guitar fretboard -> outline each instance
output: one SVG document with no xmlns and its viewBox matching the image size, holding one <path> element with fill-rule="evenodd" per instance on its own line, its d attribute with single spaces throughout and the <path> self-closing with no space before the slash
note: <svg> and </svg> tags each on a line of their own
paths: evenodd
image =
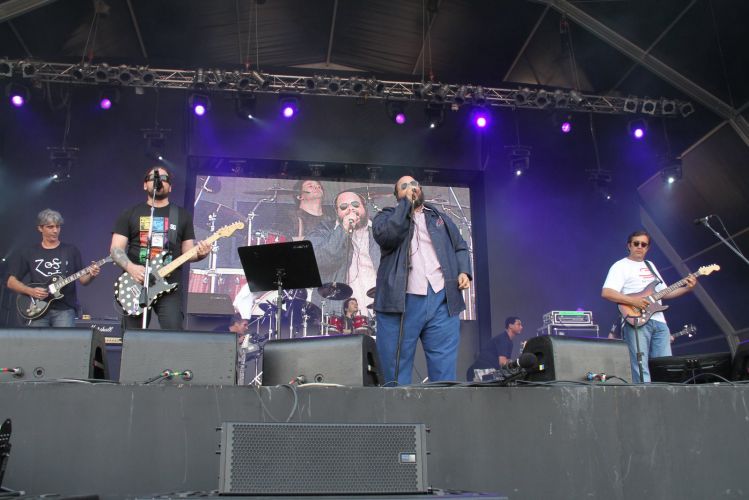
<svg viewBox="0 0 749 500">
<path fill-rule="evenodd" d="M 111 261 L 112 259 L 110 255 L 81 270 L 76 273 L 69 276 L 54 284 L 57 289 L 60 289 L 69 284 L 77 280 L 85 275 L 90 273 L 94 266 L 101 266 Z"/>
</svg>

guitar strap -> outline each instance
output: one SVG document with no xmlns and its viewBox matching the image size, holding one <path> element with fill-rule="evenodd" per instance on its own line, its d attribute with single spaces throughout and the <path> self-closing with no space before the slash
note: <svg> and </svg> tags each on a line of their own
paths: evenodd
<svg viewBox="0 0 749 500">
<path fill-rule="evenodd" d="M 171 203 L 170 202 L 169 209 L 169 222 L 168 239 L 170 251 L 171 255 L 177 255 L 177 234 L 179 226 L 179 210 L 177 206 Z M 175 229 L 173 230 L 171 229 L 172 225 Z"/>
<path fill-rule="evenodd" d="M 645 261 L 646 265 L 658 282 L 659 284 L 664 282 L 663 281 L 660 276 L 656 271 L 650 261 L 646 260 Z"/>
</svg>

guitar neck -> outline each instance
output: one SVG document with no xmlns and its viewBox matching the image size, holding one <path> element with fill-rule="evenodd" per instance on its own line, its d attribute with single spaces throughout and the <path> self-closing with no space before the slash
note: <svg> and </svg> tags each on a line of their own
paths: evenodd
<svg viewBox="0 0 749 500">
<path fill-rule="evenodd" d="M 170 274 L 186 262 L 196 256 L 198 252 L 198 248 L 197 245 L 184 253 L 179 257 L 163 267 L 157 273 L 163 278 Z M 206 243 L 211 244 L 223 236 L 219 233 L 215 233 L 204 240 Z"/>
<path fill-rule="evenodd" d="M 661 292 L 654 293 L 652 297 L 656 302 L 673 291 L 684 286 L 686 283 L 688 278 L 693 277 L 697 277 L 699 273 L 693 273 L 679 281 L 660 291 Z"/>
<path fill-rule="evenodd" d="M 58 290 L 71 283 L 90 273 L 94 266 L 101 266 L 110 261 L 111 261 L 111 257 L 106 257 L 90 265 L 74 274 L 71 275 L 56 283 L 55 284 Z"/>
</svg>

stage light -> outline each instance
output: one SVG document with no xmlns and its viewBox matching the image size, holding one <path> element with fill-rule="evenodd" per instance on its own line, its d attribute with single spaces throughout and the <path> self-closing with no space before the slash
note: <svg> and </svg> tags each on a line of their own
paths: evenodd
<svg viewBox="0 0 749 500">
<path fill-rule="evenodd" d="M 97 83 L 109 82 L 109 72 L 110 70 L 107 64 L 102 64 L 95 69 L 94 74 L 94 78 Z"/>
<path fill-rule="evenodd" d="M 203 68 L 197 68 L 193 81 L 192 86 L 193 89 L 199 91 L 205 91 L 207 88 L 207 84 L 205 81 L 205 76 Z"/>
<path fill-rule="evenodd" d="M 644 138 L 646 134 L 648 126 L 646 121 L 641 119 L 637 119 L 628 122 L 628 129 L 630 136 L 635 139 L 640 140 Z"/>
<path fill-rule="evenodd" d="M 37 72 L 37 68 L 33 63 L 27 62 L 21 62 L 21 70 L 23 78 L 30 78 L 35 76 Z"/>
<path fill-rule="evenodd" d="M 556 90 L 553 94 L 553 98 L 556 108 L 565 108 L 569 107 L 570 98 L 568 94 L 561 90 Z"/>
<path fill-rule="evenodd" d="M 406 123 L 406 118 L 405 109 L 406 103 L 401 101 L 388 101 L 386 104 L 386 109 L 389 119 L 398 125 L 402 125 Z"/>
<path fill-rule="evenodd" d="M 53 167 L 53 179 L 57 182 L 61 182 L 71 178 L 71 171 L 77 160 L 79 148 L 71 147 L 51 147 L 47 149 L 51 152 L 49 157 Z"/>
<path fill-rule="evenodd" d="M 236 108 L 237 114 L 240 118 L 245 119 L 249 119 L 251 120 L 255 118 L 256 99 L 253 94 L 243 93 L 245 94 L 240 93 L 236 100 Z"/>
<path fill-rule="evenodd" d="M 415 97 L 418 99 L 426 99 L 431 97 L 431 93 L 434 85 L 430 82 L 426 82 L 419 85 L 417 84 L 414 88 L 413 92 Z"/>
<path fill-rule="evenodd" d="M 635 96 L 630 96 L 625 99 L 623 106 L 623 111 L 629 113 L 636 113 L 638 108 L 638 100 Z"/>
<path fill-rule="evenodd" d="M 11 82 L 6 85 L 5 92 L 12 106 L 19 108 L 29 101 L 30 97 L 30 91 L 26 86 Z"/>
<path fill-rule="evenodd" d="M 88 68 L 84 65 L 80 65 L 76 67 L 71 71 L 71 74 L 75 80 L 81 81 L 87 77 L 89 73 Z"/>
<path fill-rule="evenodd" d="M 585 99 L 584 97 L 579 91 L 575 90 L 571 90 L 569 93 L 569 100 L 572 106 L 580 106 L 585 103 Z"/>
<path fill-rule="evenodd" d="M 469 89 L 466 85 L 460 85 L 455 94 L 454 99 L 455 104 L 460 106 L 464 104 L 466 100 Z"/>
<path fill-rule="evenodd" d="M 687 102 L 682 104 L 679 106 L 679 111 L 682 117 L 687 117 L 693 113 L 694 113 L 695 109 L 691 102 Z"/>
<path fill-rule="evenodd" d="M 149 85 L 149 86 L 154 84 L 156 80 L 156 75 L 150 70 L 144 67 L 139 68 L 141 75 L 141 82 L 145 85 Z"/>
<path fill-rule="evenodd" d="M 114 105 L 118 103 L 120 95 L 118 89 L 102 89 L 99 94 L 99 105 L 100 109 L 105 110 L 111 109 Z"/>
<path fill-rule="evenodd" d="M 561 123 L 560 128 L 561 132 L 565 134 L 571 133 L 572 129 L 572 123 L 566 120 Z"/>
<path fill-rule="evenodd" d="M 318 90 L 323 87 L 325 81 L 323 77 L 315 75 L 316 76 L 305 78 L 305 86 L 308 91 L 313 91 Z"/>
<path fill-rule="evenodd" d="M 131 69 L 125 66 L 121 66 L 118 71 L 117 78 L 120 82 L 124 85 L 130 84 L 135 78 L 135 76 Z"/>
<path fill-rule="evenodd" d="M 547 91 L 542 89 L 538 91 L 535 99 L 535 103 L 538 108 L 545 108 L 552 104 Z"/>
<path fill-rule="evenodd" d="M 201 117 L 205 115 L 210 109 L 211 105 L 210 100 L 208 96 L 203 94 L 191 94 L 188 99 L 188 103 L 190 107 L 195 115 Z"/>
<path fill-rule="evenodd" d="M 166 142 L 166 129 L 156 128 L 150 129 L 141 129 L 145 143 L 145 148 L 144 153 L 146 157 L 162 161 L 164 157 Z"/>
<path fill-rule="evenodd" d="M 661 99 L 661 110 L 663 115 L 674 115 L 676 112 L 676 101 L 668 99 Z"/>
<path fill-rule="evenodd" d="M 475 127 L 479 129 L 484 129 L 488 126 L 490 122 L 490 118 L 489 113 L 486 109 L 480 108 L 472 110 L 471 116 L 472 114 L 471 120 Z"/>
<path fill-rule="evenodd" d="M 364 83 L 356 77 L 351 77 L 348 82 L 348 87 L 353 93 L 358 95 L 362 94 L 365 88 Z"/>
<path fill-rule="evenodd" d="M 223 72 L 219 69 L 214 69 L 214 76 L 216 80 L 216 85 L 219 90 L 225 90 L 230 87 L 231 83 L 232 83 L 231 78 L 231 74 Z"/>
<path fill-rule="evenodd" d="M 235 72 L 234 75 L 236 81 L 236 85 L 239 90 L 244 90 L 250 87 L 252 80 L 248 76 L 240 74 L 239 72 Z"/>
<path fill-rule="evenodd" d="M 434 93 L 433 96 L 434 100 L 438 103 L 442 103 L 446 100 L 447 94 L 449 90 L 449 86 L 445 85 L 441 85 Z"/>
<path fill-rule="evenodd" d="M 381 95 L 384 93 L 385 85 L 383 82 L 378 81 L 374 78 L 369 78 L 366 83 L 368 88 L 370 92 L 376 95 Z"/>
<path fill-rule="evenodd" d="M 513 97 L 516 105 L 521 106 L 527 104 L 531 96 L 531 92 L 529 88 L 522 88 L 516 92 Z"/>
<path fill-rule="evenodd" d="M 328 83 L 328 90 L 333 93 L 337 93 L 340 89 L 341 83 L 339 78 L 335 77 L 332 77 Z"/>
<path fill-rule="evenodd" d="M 444 120 L 444 106 L 441 104 L 427 104 L 425 108 L 425 114 L 427 126 L 431 129 L 441 126 Z"/>
<path fill-rule="evenodd" d="M 268 75 L 264 75 L 254 69 L 250 74 L 257 84 L 261 89 L 266 89 L 270 86 L 271 82 Z"/>
<path fill-rule="evenodd" d="M 507 156 L 510 169 L 516 177 L 524 175 L 530 167 L 531 147 L 517 144 L 517 145 L 506 146 Z"/>
<path fill-rule="evenodd" d="M 662 163 L 660 174 L 662 180 L 669 185 L 674 183 L 682 178 L 682 163 L 681 159 L 675 158 L 667 158 Z"/>
<path fill-rule="evenodd" d="M 643 101 L 641 111 L 645 114 L 654 115 L 656 111 L 657 107 L 657 103 L 655 100 L 647 98 Z"/>
<path fill-rule="evenodd" d="M 484 106 L 486 103 L 486 99 L 483 88 L 484 87 L 478 86 L 473 90 L 472 99 L 473 97 L 473 103 L 478 106 Z"/>
<path fill-rule="evenodd" d="M 280 96 L 279 100 L 281 109 L 281 113 L 284 118 L 289 119 L 293 118 L 297 114 L 299 110 L 298 99 L 296 96 Z"/>
<path fill-rule="evenodd" d="M 9 60 L 5 59 L 0 59 L 0 76 L 5 76 L 9 77 L 12 76 L 13 70 L 12 64 Z"/>
</svg>

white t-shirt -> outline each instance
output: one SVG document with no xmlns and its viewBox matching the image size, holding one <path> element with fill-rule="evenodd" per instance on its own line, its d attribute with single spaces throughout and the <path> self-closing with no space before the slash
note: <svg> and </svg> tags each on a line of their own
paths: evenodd
<svg viewBox="0 0 749 500">
<path fill-rule="evenodd" d="M 612 264 L 602 288 L 609 288 L 624 294 L 634 293 L 639 292 L 656 279 L 660 279 L 660 283 L 656 286 L 655 291 L 659 291 L 667 288 L 667 286 L 652 263 L 649 263 L 658 276 L 654 276 L 645 262 L 637 262 L 626 257 Z M 666 323 L 665 317 L 662 312 L 658 312 L 652 315 L 651 319 L 659 322 Z"/>
</svg>

